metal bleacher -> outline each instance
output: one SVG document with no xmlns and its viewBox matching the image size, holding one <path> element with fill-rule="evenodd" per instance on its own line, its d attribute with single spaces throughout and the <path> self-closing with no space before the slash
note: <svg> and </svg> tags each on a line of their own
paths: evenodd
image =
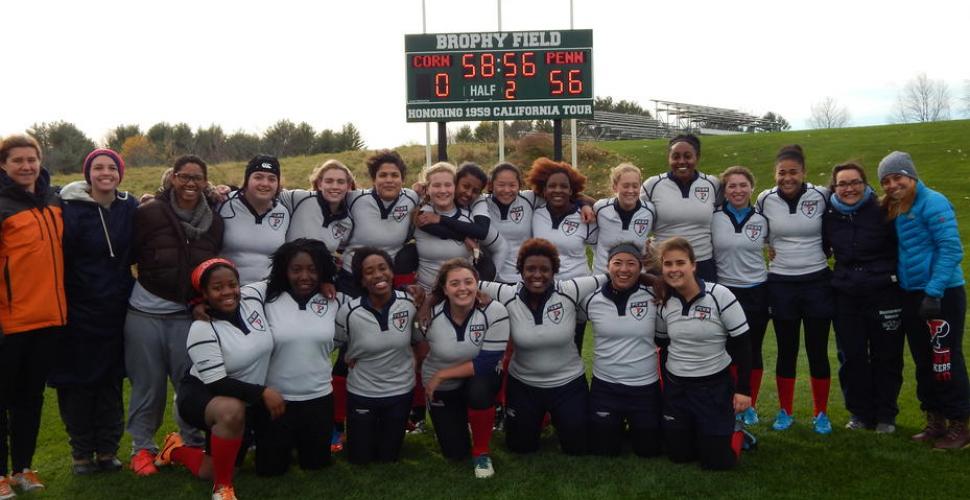
<svg viewBox="0 0 970 500">
<path fill-rule="evenodd" d="M 648 116 L 602 111 L 595 111 L 595 118 L 591 120 L 577 120 L 577 132 L 581 139 L 600 140 L 648 139 L 653 138 L 666 137 L 669 133 L 662 123 Z"/>
<path fill-rule="evenodd" d="M 657 100 L 652 100 L 655 104 L 655 117 L 667 130 L 681 130 L 710 135 L 719 135 L 736 134 L 780 130 L 777 122 L 769 120 L 744 112 L 732 109 Z"/>
</svg>

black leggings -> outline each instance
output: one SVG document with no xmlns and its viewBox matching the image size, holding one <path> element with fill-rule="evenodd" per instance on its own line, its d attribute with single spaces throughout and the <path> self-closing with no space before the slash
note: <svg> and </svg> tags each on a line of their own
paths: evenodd
<svg viewBox="0 0 970 500">
<path fill-rule="evenodd" d="M 808 318 L 791 320 L 774 318 L 773 321 L 778 348 L 776 367 L 777 376 L 785 378 L 796 378 L 796 371 L 800 337 L 799 333 L 800 325 L 804 321 L 805 343 L 811 377 L 821 379 L 830 378 L 830 366 L 828 357 L 829 319 Z"/>
</svg>

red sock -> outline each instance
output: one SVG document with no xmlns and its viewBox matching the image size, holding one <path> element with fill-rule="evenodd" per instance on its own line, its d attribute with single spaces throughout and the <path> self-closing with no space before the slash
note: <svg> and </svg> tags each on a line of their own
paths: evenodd
<svg viewBox="0 0 970 500">
<path fill-rule="evenodd" d="M 184 466 L 194 475 L 198 477 L 201 466 L 204 459 L 204 452 L 201 448 L 186 446 L 181 446 L 171 450 L 171 460 Z"/>
<path fill-rule="evenodd" d="M 334 376 L 332 383 L 333 387 L 334 417 L 334 424 L 343 424 L 346 419 L 347 393 L 346 383 L 347 383 L 346 377 L 342 376 Z"/>
<path fill-rule="evenodd" d="M 471 430 L 472 444 L 472 454 L 474 458 L 489 453 L 490 443 L 495 416 L 495 407 L 477 410 L 473 409 L 468 409 L 468 418 Z"/>
<path fill-rule="evenodd" d="M 776 381 L 778 393 L 779 403 L 780 407 L 786 411 L 789 415 L 793 415 L 793 402 L 796 378 L 792 378 L 776 377 Z"/>
<path fill-rule="evenodd" d="M 225 439 L 213 434 L 210 439 L 213 468 L 214 483 L 215 487 L 224 486 L 231 486 L 236 459 L 242 442 L 242 438 Z"/>
<path fill-rule="evenodd" d="M 821 412 L 827 412 L 827 402 L 830 390 L 830 378 L 815 378 L 813 376 L 810 380 L 814 407 L 814 414 L 817 415 Z"/>
<path fill-rule="evenodd" d="M 763 373 L 763 369 L 752 369 L 750 379 L 751 396 L 752 400 L 752 407 L 756 407 L 757 400 L 762 382 Z"/>
<path fill-rule="evenodd" d="M 736 431 L 732 433 L 731 443 L 731 447 L 735 455 L 739 458 L 741 454 L 743 446 L 744 437 L 742 431 Z"/>
</svg>

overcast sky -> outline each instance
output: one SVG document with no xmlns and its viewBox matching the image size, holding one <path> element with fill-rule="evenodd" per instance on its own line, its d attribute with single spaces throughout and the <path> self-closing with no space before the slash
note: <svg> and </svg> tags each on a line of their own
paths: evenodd
<svg viewBox="0 0 970 500">
<path fill-rule="evenodd" d="M 421 0 L 275 1 L 169 0 L 163 1 L 76 1 L 19 0 L 3 3 L 0 45 L 6 67 L 1 78 L 0 134 L 21 132 L 35 122 L 72 121 L 97 142 L 116 124 L 137 123 L 144 130 L 158 121 L 187 122 L 194 128 L 219 123 L 227 133 L 240 129 L 258 134 L 281 118 L 308 122 L 317 129 L 337 129 L 348 120 L 358 126 L 369 148 L 424 142 L 424 125 L 405 123 L 404 34 L 422 32 Z M 636 101 L 651 110 L 656 99 L 732 108 L 757 114 L 775 110 L 798 128 L 805 127 L 812 103 L 830 95 L 850 110 L 852 125 L 887 123 L 899 89 L 920 71 L 949 83 L 955 95 L 963 95 L 970 71 L 970 2 L 937 0 L 868 2 L 838 1 L 666 1 L 574 0 L 575 27 L 594 30 L 594 94 Z M 496 31 L 499 25 L 495 0 L 427 0 L 427 32 Z M 505 0 L 502 4 L 502 31 L 569 29 L 569 0 Z"/>
</svg>

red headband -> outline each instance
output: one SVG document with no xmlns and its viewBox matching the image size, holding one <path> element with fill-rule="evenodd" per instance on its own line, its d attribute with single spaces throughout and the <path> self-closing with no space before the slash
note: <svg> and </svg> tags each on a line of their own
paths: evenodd
<svg viewBox="0 0 970 500">
<path fill-rule="evenodd" d="M 207 270 L 215 265 L 220 264 L 226 265 L 235 270 L 236 266 L 229 260 L 222 258 L 213 258 L 202 262 L 194 269 L 191 275 L 191 283 L 193 287 L 197 292 L 202 293 L 201 279 Z"/>
</svg>

